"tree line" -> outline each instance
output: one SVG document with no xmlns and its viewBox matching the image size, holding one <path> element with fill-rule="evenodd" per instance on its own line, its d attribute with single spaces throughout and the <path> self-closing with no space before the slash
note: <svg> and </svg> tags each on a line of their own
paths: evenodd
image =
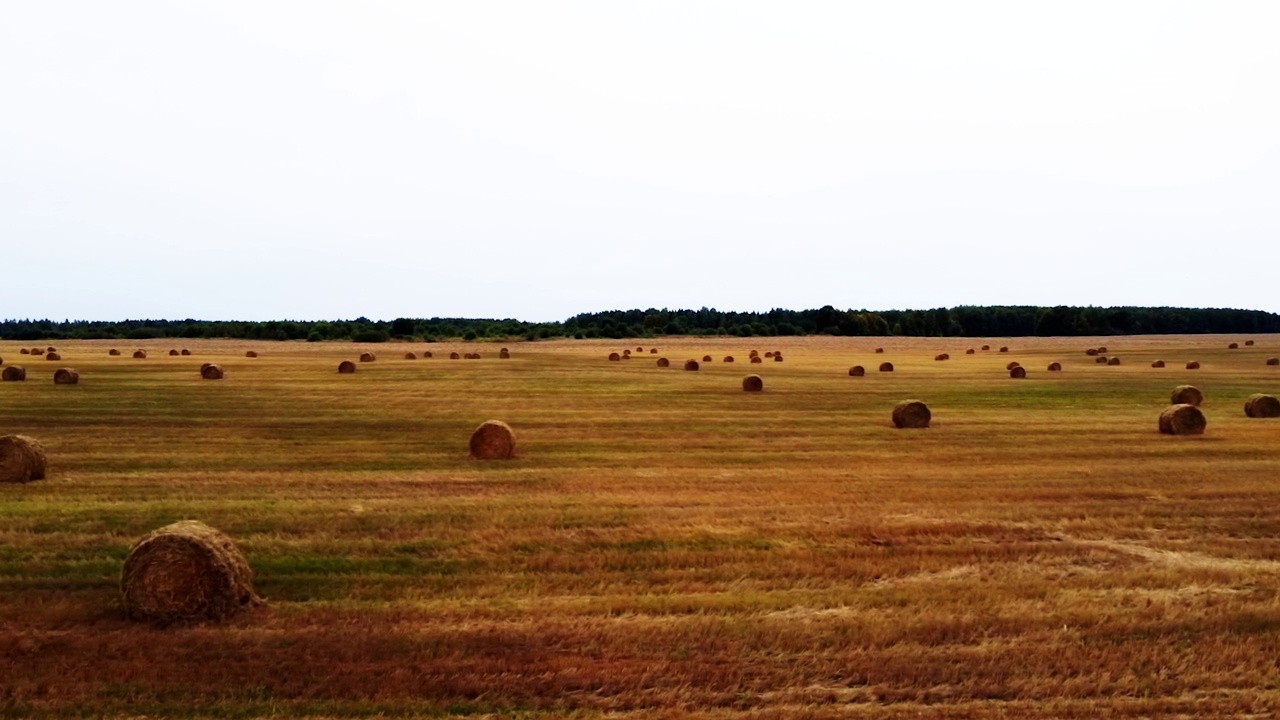
<svg viewBox="0 0 1280 720">
<path fill-rule="evenodd" d="M 91 321 L 11 319 L 0 322 L 0 339 L 23 341 L 73 339 L 225 338 L 229 339 L 382 342 L 394 339 L 431 342 L 449 340 L 652 337 L 665 335 L 728 336 L 788 336 L 811 335 L 947 337 L 1054 336 L 1233 333 L 1280 333 L 1280 315 L 1263 311 L 1219 308 L 974 306 L 920 310 L 838 310 L 830 305 L 810 310 L 775 309 L 765 312 L 733 312 L 710 309 L 630 309 L 578 314 L 561 322 L 534 323 L 510 319 L 440 318 L 401 318 L 388 321 L 364 319 L 325 321 L 247 321 L 157 320 Z"/>
</svg>

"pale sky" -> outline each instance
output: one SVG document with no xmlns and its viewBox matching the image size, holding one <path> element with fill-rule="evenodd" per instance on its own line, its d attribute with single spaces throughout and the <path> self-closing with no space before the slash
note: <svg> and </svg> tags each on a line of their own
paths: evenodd
<svg viewBox="0 0 1280 720">
<path fill-rule="evenodd" d="M 691 2 L 235 2 L 231 1 L 91 2 L 0 0 L 0 318 L 115 319 L 146 317 L 262 320 L 455 316 L 558 320 L 579 312 L 632 308 L 923 308 L 968 304 L 1173 305 L 1280 309 L 1280 2 Z"/>
</svg>

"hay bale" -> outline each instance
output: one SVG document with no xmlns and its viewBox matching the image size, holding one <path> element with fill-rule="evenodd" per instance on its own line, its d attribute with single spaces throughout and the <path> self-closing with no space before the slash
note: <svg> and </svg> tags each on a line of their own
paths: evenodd
<svg viewBox="0 0 1280 720">
<path fill-rule="evenodd" d="M 185 520 L 160 528 L 135 543 L 125 560 L 121 581 L 121 589 L 126 612 L 130 618 L 164 624 L 187 621 L 221 621 L 246 608 L 262 602 L 252 587 L 252 570 L 232 540 L 224 534 L 198 521 Z"/>
<path fill-rule="evenodd" d="M 931 421 L 931 412 L 925 403 L 917 400 L 908 400 L 899 403 L 893 410 L 892 419 L 895 426 L 900 429 L 907 428 L 929 428 Z"/>
<path fill-rule="evenodd" d="M 623 350 L 623 354 L 624 356 L 628 356 L 631 354 L 631 350 L 628 348 Z"/>
<path fill-rule="evenodd" d="M 131 356 L 135 359 L 146 359 L 147 355 L 146 351 L 141 349 L 137 349 Z"/>
<path fill-rule="evenodd" d="M 735 362 L 735 358 L 734 357 L 730 355 L 731 356 L 726 356 L 723 358 L 723 362 L 727 363 L 731 363 Z"/>
<path fill-rule="evenodd" d="M 501 348 L 499 355 L 499 359 L 510 359 L 510 351 L 506 348 Z"/>
<path fill-rule="evenodd" d="M 1171 396 L 1171 405 L 1190 404 L 1188 405 L 1198 406 L 1202 404 L 1204 400 L 1203 394 L 1198 388 L 1188 385 L 1178 385 L 1174 390 Z"/>
<path fill-rule="evenodd" d="M 52 346 L 47 346 L 46 351 L 51 353 L 53 352 L 57 352 L 56 348 Z"/>
<path fill-rule="evenodd" d="M 949 360 L 949 354 L 943 353 L 935 356 L 935 361 L 942 361 Z"/>
<path fill-rule="evenodd" d="M 1157 360 L 1151 363 L 1151 368 L 1164 368 L 1167 366 L 1163 360 Z"/>
<path fill-rule="evenodd" d="M 878 354 L 883 354 L 885 351 L 883 347 L 879 347 L 875 349 L 875 353 Z"/>
<path fill-rule="evenodd" d="M 1014 367 L 1010 370 L 1010 377 L 1014 379 L 1022 379 L 1026 378 L 1026 372 L 1025 368 L 1019 365 Z"/>
<path fill-rule="evenodd" d="M 430 351 L 425 351 L 421 354 L 423 358 L 432 358 L 434 354 Z"/>
<path fill-rule="evenodd" d="M 188 349 L 183 349 L 179 352 L 181 356 L 190 356 L 191 354 L 190 350 Z"/>
<path fill-rule="evenodd" d="M 650 348 L 649 353 L 652 354 L 658 354 L 658 349 L 656 348 Z"/>
<path fill-rule="evenodd" d="M 259 356 L 257 352 L 250 350 L 245 353 L 245 358 L 256 358 Z"/>
<path fill-rule="evenodd" d="M 878 372 L 894 372 L 894 367 L 892 363 L 888 362 L 884 362 L 879 365 Z"/>
<path fill-rule="evenodd" d="M 753 375 L 745 376 L 742 382 L 742 387 L 745 392 L 761 392 L 763 389 L 763 379 L 758 375 Z"/>
<path fill-rule="evenodd" d="M 1104 354 L 1108 352 L 1108 350 L 1106 346 L 1100 346 L 1098 349 L 1099 354 Z"/>
<path fill-rule="evenodd" d="M 24 483 L 45 478 L 47 459 L 42 445 L 36 439 L 23 435 L 0 436 L 0 483 Z"/>
<path fill-rule="evenodd" d="M 403 359 L 408 360 L 417 360 L 417 355 L 412 352 L 408 352 L 404 354 Z"/>
<path fill-rule="evenodd" d="M 1246 340 L 1244 344 L 1245 346 L 1250 347 L 1255 345 L 1255 341 L 1253 340 Z"/>
<path fill-rule="evenodd" d="M 376 355 L 371 352 L 363 352 L 359 357 L 359 362 L 376 362 Z"/>
<path fill-rule="evenodd" d="M 471 354 L 470 359 L 476 360 L 481 359 L 481 354 L 477 352 L 478 353 L 473 353 Z"/>
<path fill-rule="evenodd" d="M 450 353 L 449 358 L 452 360 L 456 360 L 461 359 L 461 358 L 460 354 L 455 351 Z"/>
<path fill-rule="evenodd" d="M 777 353 L 776 351 L 772 359 L 776 362 L 782 362 L 785 360 L 784 359 L 781 353 Z"/>
<path fill-rule="evenodd" d="M 4 367 L 0 374 L 0 381 L 25 381 L 26 377 L 25 369 L 20 366 L 14 366 L 10 365 Z"/>
<path fill-rule="evenodd" d="M 670 363 L 668 359 L 664 357 L 658 359 L 657 364 L 658 367 L 663 368 L 669 367 Z"/>
<path fill-rule="evenodd" d="M 1106 356 L 1099 355 L 1095 359 L 1095 364 L 1107 364 L 1109 360 Z"/>
<path fill-rule="evenodd" d="M 1239 344 L 1235 342 L 1233 342 L 1228 345 L 1228 349 L 1230 350 L 1234 350 L 1239 349 Z"/>
<path fill-rule="evenodd" d="M 985 345 L 985 344 L 981 346 L 981 350 L 984 351 L 989 351 L 990 349 L 990 345 Z"/>
<path fill-rule="evenodd" d="M 628 361 L 632 358 L 631 357 L 630 355 L 623 355 L 622 358 L 623 361 Z M 478 354 L 476 357 L 478 358 Z"/>
<path fill-rule="evenodd" d="M 1006 346 L 1003 346 L 999 348 L 999 352 L 1003 353 L 1007 353 L 1010 349 Z"/>
<path fill-rule="evenodd" d="M 758 350 L 753 349 L 749 351 L 749 358 L 754 358 L 758 356 L 759 354 Z"/>
<path fill-rule="evenodd" d="M 761 364 L 764 360 L 758 355 L 750 358 L 750 363 L 755 364 Z"/>
<path fill-rule="evenodd" d="M 689 371 L 698 371 L 700 368 L 699 364 L 695 359 L 690 359 L 685 362 L 684 366 L 684 370 Z"/>
<path fill-rule="evenodd" d="M 1094 348 L 1090 348 L 1085 351 L 1086 356 L 1095 357 L 1099 355 L 1098 349 Z"/>
<path fill-rule="evenodd" d="M 1274 357 L 1266 359 L 1266 366 L 1280 366 L 1280 358 Z"/>
<path fill-rule="evenodd" d="M 201 366 L 200 372 L 202 379 L 209 380 L 220 380 L 224 378 L 224 370 L 220 365 L 213 363 L 206 363 Z"/>
<path fill-rule="evenodd" d="M 712 356 L 708 355 L 704 355 L 702 359 L 702 362 L 707 363 L 709 363 L 713 361 Z"/>
<path fill-rule="evenodd" d="M 860 365 L 855 365 L 850 368 L 848 372 L 849 376 L 857 377 L 861 377 L 865 375 L 865 368 Z"/>
<path fill-rule="evenodd" d="M 1017 361 L 1010 361 L 1006 366 L 1006 370 L 1010 371 L 1017 367 L 1020 367 L 1020 363 Z"/>
<path fill-rule="evenodd" d="M 1280 417 L 1280 401 L 1276 397 L 1264 394 L 1254 394 L 1247 399 L 1244 408 L 1246 416 L 1252 418 L 1273 418 Z"/>
<path fill-rule="evenodd" d="M 79 383 L 80 377 L 78 371 L 72 368 L 59 368 L 54 374 L 53 380 L 55 385 L 75 385 Z"/>
<path fill-rule="evenodd" d="M 607 360 L 615 362 L 621 360 L 621 355 L 616 352 L 611 352 L 608 356 Z"/>
<path fill-rule="evenodd" d="M 774 354 L 772 351 L 766 351 L 764 355 L 766 359 L 772 358 Z"/>
<path fill-rule="evenodd" d="M 345 360 L 347 361 L 342 361 L 338 367 L 338 374 L 355 374 L 357 367 L 353 361 Z"/>
<path fill-rule="evenodd" d="M 117 349 L 110 349 L 108 353 L 110 357 L 111 356 L 117 356 L 121 355 L 121 352 Z"/>
<path fill-rule="evenodd" d="M 1191 361 L 1186 364 L 1185 368 L 1188 370 L 1195 370 L 1200 369 L 1201 365 L 1198 361 Z"/>
<path fill-rule="evenodd" d="M 976 349 L 972 348 L 970 348 L 966 350 L 966 354 L 968 355 L 972 355 L 976 354 Z"/>
<path fill-rule="evenodd" d="M 41 356 L 45 354 L 45 350 L 38 348 L 34 348 L 30 350 L 30 354 L 34 356 Z"/>
<path fill-rule="evenodd" d="M 1059 372 L 1063 369 L 1059 362 L 1051 362 L 1046 369 L 1050 372 Z"/>
<path fill-rule="evenodd" d="M 1164 409 L 1159 418 L 1159 431 L 1164 434 L 1177 435 L 1196 435 L 1203 434 L 1206 426 L 1205 417 L 1198 407 L 1190 404 L 1176 404 Z"/>
<path fill-rule="evenodd" d="M 1118 356 L 1110 357 L 1107 363 L 1110 366 L 1118 366 L 1122 363 Z"/>
<path fill-rule="evenodd" d="M 496 420 L 491 420 L 483 423 L 472 433 L 469 444 L 471 457 L 482 460 L 501 459 L 508 459 L 513 457 L 516 440 L 513 431 L 506 423 Z"/>
<path fill-rule="evenodd" d="M 644 348 L 640 346 L 637 346 L 636 348 L 636 352 L 644 352 Z"/>
<path fill-rule="evenodd" d="M 62 358 L 58 353 L 54 352 L 50 352 L 45 355 L 45 359 L 49 361 L 60 361 Z"/>
<path fill-rule="evenodd" d="M 167 352 L 169 356 L 179 356 L 179 351 L 176 349 L 171 349 Z"/>
<path fill-rule="evenodd" d="M 25 355 L 29 355 L 31 351 L 27 348 L 21 348 L 20 350 L 20 354 Z"/>
</svg>

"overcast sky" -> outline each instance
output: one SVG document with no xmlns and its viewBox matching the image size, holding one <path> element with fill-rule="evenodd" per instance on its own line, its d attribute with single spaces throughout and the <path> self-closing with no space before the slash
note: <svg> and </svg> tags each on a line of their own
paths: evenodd
<svg viewBox="0 0 1280 720">
<path fill-rule="evenodd" d="M 1280 309 L 1280 2 L 691 2 L 202 2 L 0 2 L 0 317 L 246 319 L 461 316 L 556 320 L 579 312 L 640 307 L 922 308 L 963 304 L 1182 305 Z"/>
</svg>

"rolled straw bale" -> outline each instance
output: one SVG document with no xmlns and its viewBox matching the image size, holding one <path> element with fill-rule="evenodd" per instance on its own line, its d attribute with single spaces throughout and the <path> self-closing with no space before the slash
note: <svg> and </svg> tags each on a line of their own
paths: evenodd
<svg viewBox="0 0 1280 720">
<path fill-rule="evenodd" d="M 1246 346 L 1253 346 L 1255 345 L 1255 341 L 1253 340 L 1248 340 L 1243 344 Z"/>
<path fill-rule="evenodd" d="M 893 409 L 892 419 L 896 428 L 929 428 L 931 421 L 931 412 L 925 403 L 917 400 L 908 400 L 900 403 Z"/>
<path fill-rule="evenodd" d="M 765 358 L 772 358 L 774 354 L 772 351 L 766 351 L 764 355 Z"/>
<path fill-rule="evenodd" d="M 363 352 L 359 357 L 359 362 L 376 362 L 376 355 L 371 352 Z"/>
<path fill-rule="evenodd" d="M 245 358 L 256 358 L 259 356 L 257 352 L 250 350 L 245 353 Z"/>
<path fill-rule="evenodd" d="M 1085 354 L 1088 356 L 1094 357 L 1100 354 L 1096 348 L 1090 348 L 1085 351 Z"/>
<path fill-rule="evenodd" d="M 40 348 L 34 348 L 30 350 L 30 354 L 34 356 L 41 356 L 45 354 L 45 350 Z"/>
<path fill-rule="evenodd" d="M 1095 358 L 1095 364 L 1107 364 L 1109 360 L 1106 356 L 1100 355 Z"/>
<path fill-rule="evenodd" d="M 506 348 L 501 348 L 499 355 L 499 359 L 510 359 L 510 351 Z"/>
<path fill-rule="evenodd" d="M 783 362 L 784 358 L 780 352 L 775 352 L 773 358 L 774 362 Z"/>
<path fill-rule="evenodd" d="M 1024 367 L 1020 366 L 1015 366 L 1010 371 L 1010 377 L 1014 379 L 1022 379 L 1026 378 L 1026 371 Z"/>
<path fill-rule="evenodd" d="M 860 365 L 855 365 L 850 368 L 848 372 L 849 376 L 857 377 L 861 377 L 865 375 L 865 368 Z"/>
<path fill-rule="evenodd" d="M 224 378 L 224 370 L 220 365 L 213 363 L 202 364 L 200 372 L 202 379 L 209 380 L 220 380 Z"/>
<path fill-rule="evenodd" d="M 966 354 L 971 355 L 977 354 L 976 353 L 976 349 L 972 348 L 970 348 L 966 350 Z"/>
<path fill-rule="evenodd" d="M 1107 365 L 1112 366 L 1117 366 L 1121 365 L 1121 359 L 1117 356 L 1113 356 L 1108 359 Z"/>
<path fill-rule="evenodd" d="M 1101 346 L 1097 348 L 1099 354 L 1104 354 L 1108 352 L 1108 348 L 1105 346 Z"/>
<path fill-rule="evenodd" d="M 30 355 L 30 349 L 26 348 L 21 348 L 19 352 L 23 355 Z"/>
<path fill-rule="evenodd" d="M 110 349 L 108 353 L 111 356 L 117 356 L 121 355 L 121 352 L 117 349 Z"/>
<path fill-rule="evenodd" d="M 25 369 L 20 366 L 9 365 L 0 370 L 0 381 L 25 381 L 26 377 Z"/>
<path fill-rule="evenodd" d="M 70 368 L 59 368 L 54 374 L 53 380 L 55 385 L 75 385 L 79 383 L 80 376 L 77 370 Z"/>
<path fill-rule="evenodd" d="M 1164 368 L 1167 366 L 1163 360 L 1157 360 L 1151 363 L 1151 368 Z"/>
<path fill-rule="evenodd" d="M 629 356 L 631 354 L 631 350 L 628 348 L 623 350 L 622 354 L 625 356 Z"/>
<path fill-rule="evenodd" d="M 734 357 L 730 355 L 731 356 L 726 356 L 723 358 L 723 362 L 727 363 L 731 363 L 735 362 L 735 358 Z"/>
<path fill-rule="evenodd" d="M 1280 357 L 1274 357 L 1266 359 L 1266 366 L 1280 366 Z"/>
<path fill-rule="evenodd" d="M 59 361 L 63 358 L 56 352 L 50 352 L 45 355 L 45 359 L 48 361 Z"/>
<path fill-rule="evenodd" d="M 878 347 L 874 350 L 876 354 L 883 354 L 886 350 L 882 347 Z"/>
<path fill-rule="evenodd" d="M 888 362 L 884 362 L 879 365 L 878 372 L 894 372 L 894 367 L 892 363 Z"/>
<path fill-rule="evenodd" d="M 133 619 L 162 623 L 189 621 L 222 621 L 246 608 L 262 602 L 252 587 L 252 570 L 232 540 L 224 534 L 198 521 L 185 520 L 160 528 L 138 541 L 131 549 L 124 563 L 121 586 L 126 612 Z"/>
<path fill-rule="evenodd" d="M 412 352 L 408 352 L 404 354 L 403 359 L 408 360 L 417 360 L 417 355 Z"/>
<path fill-rule="evenodd" d="M 355 373 L 357 368 L 356 364 L 348 360 L 340 363 L 338 370 L 339 374 L 351 374 Z"/>
<path fill-rule="evenodd" d="M 57 352 L 56 348 L 52 346 L 48 346 L 46 349 L 47 352 L 52 353 Z"/>
<path fill-rule="evenodd" d="M 1264 394 L 1254 394 L 1247 399 L 1244 408 L 1246 416 L 1252 418 L 1273 418 L 1280 417 L 1280 400 L 1273 396 Z"/>
<path fill-rule="evenodd" d="M 1190 404 L 1175 404 L 1165 409 L 1160 415 L 1158 426 L 1161 433 L 1173 435 L 1196 435 L 1203 434 L 1206 426 L 1205 417 L 1198 407 Z"/>
<path fill-rule="evenodd" d="M 146 359 L 147 355 L 146 350 L 138 349 L 133 353 L 132 357 L 135 359 Z"/>
<path fill-rule="evenodd" d="M 657 359 L 657 367 L 664 368 L 669 367 L 670 363 L 668 359 L 664 357 Z"/>
<path fill-rule="evenodd" d="M 999 348 L 999 352 L 1003 353 L 1007 353 L 1010 349 L 1006 346 L 1003 346 Z"/>
<path fill-rule="evenodd" d="M 1195 370 L 1200 369 L 1201 365 L 1198 361 L 1191 361 L 1186 364 L 1185 368 L 1189 370 Z"/>
<path fill-rule="evenodd" d="M 749 358 L 753 358 L 758 356 L 759 354 L 758 350 L 754 349 L 753 349 L 749 351 Z"/>
<path fill-rule="evenodd" d="M 43 446 L 36 439 L 23 435 L 0 436 L 0 483 L 24 483 L 45 478 L 47 460 Z"/>
<path fill-rule="evenodd" d="M 430 351 L 425 351 L 421 354 L 423 358 L 432 358 L 434 354 Z"/>
<path fill-rule="evenodd" d="M 1017 361 L 1010 361 L 1006 366 L 1006 370 L 1012 370 L 1017 367 L 1020 367 L 1020 363 Z"/>
<path fill-rule="evenodd" d="M 491 420 L 483 423 L 472 433 L 469 444 L 471 457 L 482 460 L 501 459 L 508 459 L 513 457 L 516 439 L 512 430 L 506 423 L 496 420 Z"/>
<path fill-rule="evenodd" d="M 644 352 L 644 348 L 640 346 L 637 346 L 636 348 L 636 352 Z"/>
<path fill-rule="evenodd" d="M 608 361 L 621 361 L 621 356 L 618 352 L 613 352 L 608 355 Z"/>
<path fill-rule="evenodd" d="M 649 353 L 652 354 L 658 354 L 658 349 L 656 348 L 650 348 Z"/>
<path fill-rule="evenodd" d="M 990 349 L 990 345 L 982 345 L 981 348 L 982 351 L 989 351 Z"/>
<path fill-rule="evenodd" d="M 1233 342 L 1228 345 L 1228 349 L 1232 350 L 1239 349 L 1239 344 L 1235 342 Z"/>
<path fill-rule="evenodd" d="M 702 359 L 702 362 L 707 363 L 709 363 L 713 361 L 712 356 L 708 355 L 704 355 Z"/>
<path fill-rule="evenodd" d="M 1187 404 L 1195 406 L 1201 405 L 1204 401 L 1203 393 L 1196 387 L 1188 385 L 1178 385 L 1173 391 L 1171 397 L 1171 405 Z"/>
<path fill-rule="evenodd" d="M 949 354 L 943 353 L 935 356 L 935 361 L 944 361 L 949 359 Z"/>
<path fill-rule="evenodd" d="M 698 371 L 700 368 L 699 364 L 695 359 L 690 359 L 685 362 L 684 366 L 684 370 L 689 371 Z"/>
<path fill-rule="evenodd" d="M 191 354 L 190 350 L 185 348 L 180 351 L 180 355 L 183 356 L 190 356 Z"/>
<path fill-rule="evenodd" d="M 761 364 L 764 360 L 758 355 L 757 355 L 750 358 L 750 363 L 755 364 Z"/>
<path fill-rule="evenodd" d="M 477 352 L 473 353 L 472 352 L 470 359 L 476 360 L 481 359 L 481 354 Z"/>
<path fill-rule="evenodd" d="M 752 374 L 745 377 L 742 382 L 742 387 L 745 392 L 761 392 L 763 389 L 763 381 L 761 376 Z"/>
<path fill-rule="evenodd" d="M 1046 369 L 1050 372 L 1059 372 L 1063 369 L 1059 362 L 1051 362 Z"/>
<path fill-rule="evenodd" d="M 176 349 L 171 349 L 167 352 L 169 356 L 179 356 L 179 351 Z"/>
<path fill-rule="evenodd" d="M 456 360 L 461 359 L 461 358 L 460 354 L 455 351 L 450 353 L 449 358 L 452 360 Z"/>
</svg>

